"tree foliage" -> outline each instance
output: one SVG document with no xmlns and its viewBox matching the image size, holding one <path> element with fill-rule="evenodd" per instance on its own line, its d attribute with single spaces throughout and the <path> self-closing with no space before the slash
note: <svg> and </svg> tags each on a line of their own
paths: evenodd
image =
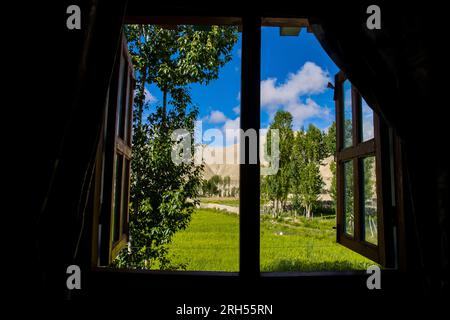
<svg viewBox="0 0 450 320">
<path fill-rule="evenodd" d="M 285 208 L 290 189 L 291 179 L 290 156 L 294 139 L 294 134 L 292 128 L 292 123 L 293 119 L 291 114 L 288 112 L 279 110 L 275 115 L 272 123 L 269 127 L 269 130 L 275 129 L 279 129 L 279 171 L 274 175 L 269 175 L 263 180 L 262 189 L 267 195 L 268 200 L 273 201 L 274 213 L 278 215 L 280 211 L 280 203 L 282 208 Z M 266 142 L 268 147 L 267 150 L 270 157 L 272 150 L 270 150 L 271 144 L 271 135 L 268 133 Z"/>
<path fill-rule="evenodd" d="M 325 152 L 326 156 L 334 156 L 336 152 L 336 123 L 334 120 L 333 122 L 326 132 L 323 136 L 323 140 L 325 149 Z"/>
<path fill-rule="evenodd" d="M 307 218 L 312 217 L 312 211 L 317 202 L 323 188 L 323 183 L 319 168 L 320 164 L 326 153 L 326 150 L 322 133 L 315 125 L 310 124 L 306 132 L 302 130 L 298 132 L 294 140 L 293 149 L 291 155 L 291 166 L 293 181 L 291 189 L 293 196 L 294 209 L 299 213 L 303 208 Z"/>
<path fill-rule="evenodd" d="M 275 213 L 279 214 L 281 209 L 286 211 L 288 202 L 292 203 L 293 214 L 304 214 L 309 218 L 313 216 L 313 210 L 318 206 L 320 195 L 323 191 L 324 182 L 320 173 L 320 168 L 325 158 L 335 154 L 336 150 L 336 126 L 334 122 L 327 131 L 323 132 L 312 124 L 309 125 L 307 131 L 303 128 L 295 133 L 292 129 L 292 115 L 285 111 L 278 111 L 268 129 L 278 129 L 280 136 L 280 155 L 279 170 L 276 175 L 268 176 L 261 180 L 261 195 L 263 203 L 272 202 L 272 207 Z M 336 193 L 335 162 L 331 160 L 330 167 L 333 175 L 330 193 L 334 201 Z M 271 136 L 267 135 L 267 144 L 270 148 Z"/>
<path fill-rule="evenodd" d="M 210 179 L 206 180 L 207 179 L 203 180 L 202 187 L 202 192 L 204 196 L 224 196 L 222 197 L 231 196 L 235 196 L 236 190 L 231 189 L 231 180 L 230 176 L 226 176 L 222 177 L 218 175 L 213 175 Z"/>
<path fill-rule="evenodd" d="M 145 84 L 154 83 L 163 93 L 163 106 L 164 112 L 167 105 L 167 95 L 170 94 L 176 100 L 189 98 L 188 85 L 193 83 L 202 84 L 207 84 L 218 77 L 220 68 L 232 59 L 231 51 L 237 40 L 236 28 L 213 26 L 207 31 L 199 31 L 193 26 L 177 26 L 173 29 L 167 29 L 154 25 L 128 25 L 125 29 L 134 68 L 138 75 L 138 89 L 136 95 L 136 104 L 137 122 L 142 121 L 142 117 L 145 98 Z"/>
</svg>

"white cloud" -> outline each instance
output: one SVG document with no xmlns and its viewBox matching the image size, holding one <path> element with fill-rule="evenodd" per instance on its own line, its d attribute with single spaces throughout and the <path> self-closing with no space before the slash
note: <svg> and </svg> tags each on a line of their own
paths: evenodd
<svg viewBox="0 0 450 320">
<path fill-rule="evenodd" d="M 237 131 L 240 127 L 240 118 L 239 116 L 234 119 L 228 119 L 223 126 L 222 131 L 223 129 L 225 140 L 225 146 L 233 145 L 234 144 L 239 143 L 239 131 Z"/>
<path fill-rule="evenodd" d="M 364 99 L 362 99 L 362 110 L 363 126 L 362 124 L 363 132 L 363 141 L 369 140 L 373 138 L 374 136 L 374 124 L 373 111 L 368 105 Z"/>
<path fill-rule="evenodd" d="M 224 130 L 229 129 L 239 129 L 240 127 L 240 117 L 238 117 L 234 119 L 227 119 L 223 127 Z"/>
<path fill-rule="evenodd" d="M 304 123 L 306 119 L 314 117 L 318 118 L 327 119 L 331 116 L 328 108 L 319 105 L 308 96 L 322 93 L 327 89 L 327 85 L 330 80 L 328 72 L 312 62 L 307 62 L 295 73 L 290 73 L 284 83 L 277 84 L 277 78 L 271 78 L 261 81 L 261 108 L 268 113 L 271 122 L 277 110 L 281 109 L 290 112 L 293 117 L 293 124 L 294 130 L 298 130 Z M 306 100 L 301 97 L 307 96 Z"/>
<path fill-rule="evenodd" d="M 287 105 L 284 109 L 292 114 L 293 118 L 293 126 L 294 130 L 300 129 L 303 125 L 306 119 L 314 117 L 319 118 L 326 119 L 330 117 L 330 110 L 327 108 L 319 105 L 313 100 L 311 98 L 307 98 L 305 103 L 301 102 L 293 103 Z"/>
<path fill-rule="evenodd" d="M 352 100 L 352 96 L 351 89 L 350 87 L 349 89 L 345 90 L 344 95 L 344 105 L 347 109 L 347 107 L 351 109 Z M 351 110 L 350 111 L 351 113 Z"/>
<path fill-rule="evenodd" d="M 210 114 L 208 118 L 208 121 L 213 124 L 222 123 L 224 123 L 226 120 L 227 122 L 227 118 L 224 114 L 224 113 L 218 110 L 213 110 Z"/>
<path fill-rule="evenodd" d="M 239 91 L 236 97 L 236 99 L 239 103 L 240 104 L 236 106 L 232 109 L 235 114 L 239 115 L 240 113 L 240 106 L 241 92 Z"/>
<path fill-rule="evenodd" d="M 270 109 L 278 105 L 284 105 L 295 102 L 303 95 L 308 95 L 321 93 L 325 91 L 330 80 L 329 73 L 312 62 L 307 62 L 294 74 L 289 74 L 287 81 L 280 85 L 277 85 L 277 78 L 269 78 L 261 82 L 261 105 Z"/>
<path fill-rule="evenodd" d="M 371 119 L 364 119 L 363 122 L 363 141 L 366 141 L 372 139 L 374 136 L 374 131 L 373 118 Z"/>
<path fill-rule="evenodd" d="M 147 103 L 152 104 L 158 101 L 158 99 L 152 95 L 148 89 L 146 87 L 144 93 L 145 98 L 144 103 Z"/>
</svg>

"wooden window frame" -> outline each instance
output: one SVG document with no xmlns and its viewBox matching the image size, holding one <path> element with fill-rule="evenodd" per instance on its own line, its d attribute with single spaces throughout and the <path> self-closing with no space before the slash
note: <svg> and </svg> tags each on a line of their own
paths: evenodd
<svg viewBox="0 0 450 320">
<path fill-rule="evenodd" d="M 125 16 L 125 24 L 136 23 L 167 24 L 171 25 L 186 24 L 209 25 L 213 24 L 224 25 L 239 25 L 242 32 L 241 110 L 241 129 L 251 128 L 258 130 L 260 126 L 260 69 L 261 27 L 265 23 L 263 18 L 256 16 L 251 17 L 190 16 L 146 16 L 139 14 Z M 302 272 L 260 272 L 260 234 L 259 230 L 260 182 L 260 165 L 242 164 L 240 168 L 240 237 L 239 254 L 240 258 L 239 273 L 233 272 L 228 273 L 207 271 L 177 272 L 171 272 L 156 270 L 146 270 L 138 271 L 128 270 L 120 271 L 113 268 L 113 273 L 120 272 L 168 276 L 176 274 L 182 277 L 193 277 L 197 275 L 225 277 L 243 276 L 252 278 L 265 277 L 300 277 L 306 275 Z M 119 247 L 124 245 L 123 241 L 115 247 L 110 244 L 108 248 L 102 252 L 103 243 L 110 243 L 111 234 L 107 232 L 97 232 L 99 223 L 105 231 L 112 227 L 105 219 L 109 217 L 104 211 L 111 213 L 111 190 L 107 190 L 105 199 L 110 199 L 98 207 L 98 215 L 94 214 L 94 225 L 92 265 L 94 271 L 105 271 L 110 269 L 99 267 L 109 265 L 112 259 L 113 254 Z M 132 150 L 125 147 L 122 139 L 108 138 L 108 132 L 106 128 L 116 121 L 116 111 L 111 111 L 105 115 L 104 139 L 99 146 L 99 157 L 97 164 L 103 163 L 101 173 L 96 173 L 96 180 L 102 180 L 102 186 L 95 188 L 96 194 L 100 195 L 105 192 L 105 186 L 112 185 L 113 178 L 112 171 L 113 160 L 105 161 L 111 155 L 113 150 L 124 154 Z M 364 255 L 384 265 L 388 265 L 385 245 L 386 241 L 381 241 L 380 236 L 385 230 L 378 230 L 380 246 L 347 240 L 337 234 L 337 240 L 351 249 Z M 381 172 L 381 161 L 387 156 L 383 149 L 383 145 L 376 147 L 375 142 L 371 140 L 360 144 L 352 150 L 341 150 L 337 145 L 337 160 L 342 160 L 353 156 L 374 154 L 378 157 L 376 170 Z M 384 188 L 384 183 L 377 173 L 377 185 L 383 184 L 383 188 L 377 186 L 377 207 L 386 213 L 386 203 L 382 203 L 388 189 Z M 343 273 L 337 271 L 308 273 L 307 275 L 359 275 L 361 271 L 356 270 Z M 374 120 L 378 133 L 376 139 L 380 140 L 385 131 L 380 129 L 385 126 L 379 120 L 378 116 L 374 112 Z M 113 85 L 110 90 L 109 98 L 114 97 L 114 90 Z M 339 89 L 336 85 L 335 97 L 339 97 Z M 122 48 L 126 47 L 126 41 L 122 39 Z M 337 130 L 338 140 L 341 133 Z M 132 108 L 128 111 L 132 114 Z M 384 189 L 382 193 L 378 190 Z"/>
<path fill-rule="evenodd" d="M 389 229 L 390 225 L 385 221 L 388 214 L 392 213 L 392 209 L 388 204 L 390 200 L 390 186 L 389 171 L 389 163 L 386 137 L 388 128 L 373 109 L 374 137 L 370 140 L 362 141 L 362 98 L 356 87 L 351 84 L 352 132 L 352 146 L 344 148 L 344 123 L 345 119 L 344 110 L 344 82 L 348 79 L 342 71 L 335 76 L 336 132 L 337 136 L 336 143 L 336 163 L 337 199 L 337 232 L 336 236 L 337 242 L 385 267 L 392 267 L 392 258 L 388 251 L 391 242 Z M 362 165 L 362 159 L 371 156 L 375 157 L 377 209 L 377 245 L 364 240 L 365 229 L 363 215 L 363 196 L 362 188 L 363 184 Z M 345 232 L 345 208 L 344 163 L 352 161 L 353 167 L 353 199 L 354 218 L 353 237 Z"/>
<path fill-rule="evenodd" d="M 100 137 L 99 147 L 97 151 L 96 169 L 96 185 L 95 190 L 98 204 L 94 208 L 93 248 L 92 261 L 92 266 L 105 266 L 110 264 L 117 255 L 128 243 L 128 216 L 131 162 L 132 152 L 132 110 L 135 80 L 133 67 L 128 51 L 126 39 L 122 33 L 110 85 L 107 96 L 105 117 Z M 118 207 L 119 226 L 116 231 L 115 211 L 117 203 Z M 115 184 L 117 180 L 120 184 L 119 199 L 117 202 Z M 118 160 L 122 162 L 120 172 L 115 171 Z M 115 238 L 115 232 L 120 233 Z M 121 69 L 125 72 L 121 76 Z M 123 125 L 123 133 L 120 132 Z"/>
</svg>

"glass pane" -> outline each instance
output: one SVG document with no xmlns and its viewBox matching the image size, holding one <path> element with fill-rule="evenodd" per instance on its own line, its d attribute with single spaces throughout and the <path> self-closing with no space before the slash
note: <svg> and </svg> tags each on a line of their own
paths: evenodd
<svg viewBox="0 0 450 320">
<path fill-rule="evenodd" d="M 362 135 L 361 133 L 362 138 L 362 142 L 369 140 L 374 138 L 374 113 L 372 109 L 371 109 L 363 98 L 360 99 L 362 99 L 361 118 L 362 118 L 361 125 Z"/>
<path fill-rule="evenodd" d="M 354 236 L 354 205 L 353 182 L 353 161 L 344 162 L 344 232 L 349 235 Z"/>
<path fill-rule="evenodd" d="M 364 226 L 364 237 L 365 241 L 375 244 L 377 244 L 377 205 L 376 182 L 376 166 L 375 157 L 372 156 L 362 159 L 363 183 L 364 181 L 363 196 L 363 202 Z"/>
<path fill-rule="evenodd" d="M 113 242 L 119 241 L 120 233 L 120 223 L 121 201 L 122 175 L 123 156 L 121 155 L 116 156 L 115 170 L 114 193 L 114 206 L 113 235 Z"/>
<path fill-rule="evenodd" d="M 344 93 L 344 148 L 350 147 L 353 145 L 352 124 L 352 98 L 351 83 L 347 80 L 345 80 L 344 83 L 343 87 Z"/>
</svg>

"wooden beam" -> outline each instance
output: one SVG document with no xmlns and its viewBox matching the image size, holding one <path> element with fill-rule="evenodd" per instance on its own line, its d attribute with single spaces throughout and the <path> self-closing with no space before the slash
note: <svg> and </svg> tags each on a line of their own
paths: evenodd
<svg viewBox="0 0 450 320">
<path fill-rule="evenodd" d="M 308 19 L 304 18 L 283 18 L 263 17 L 261 23 L 262 26 L 281 27 L 303 27 L 307 28 L 309 27 L 309 23 Z"/>
<path fill-rule="evenodd" d="M 240 25 L 243 20 L 239 17 L 231 17 L 209 16 L 166 16 L 162 15 L 160 16 L 125 16 L 125 24 L 149 24 L 165 26 L 188 25 Z"/>
</svg>

